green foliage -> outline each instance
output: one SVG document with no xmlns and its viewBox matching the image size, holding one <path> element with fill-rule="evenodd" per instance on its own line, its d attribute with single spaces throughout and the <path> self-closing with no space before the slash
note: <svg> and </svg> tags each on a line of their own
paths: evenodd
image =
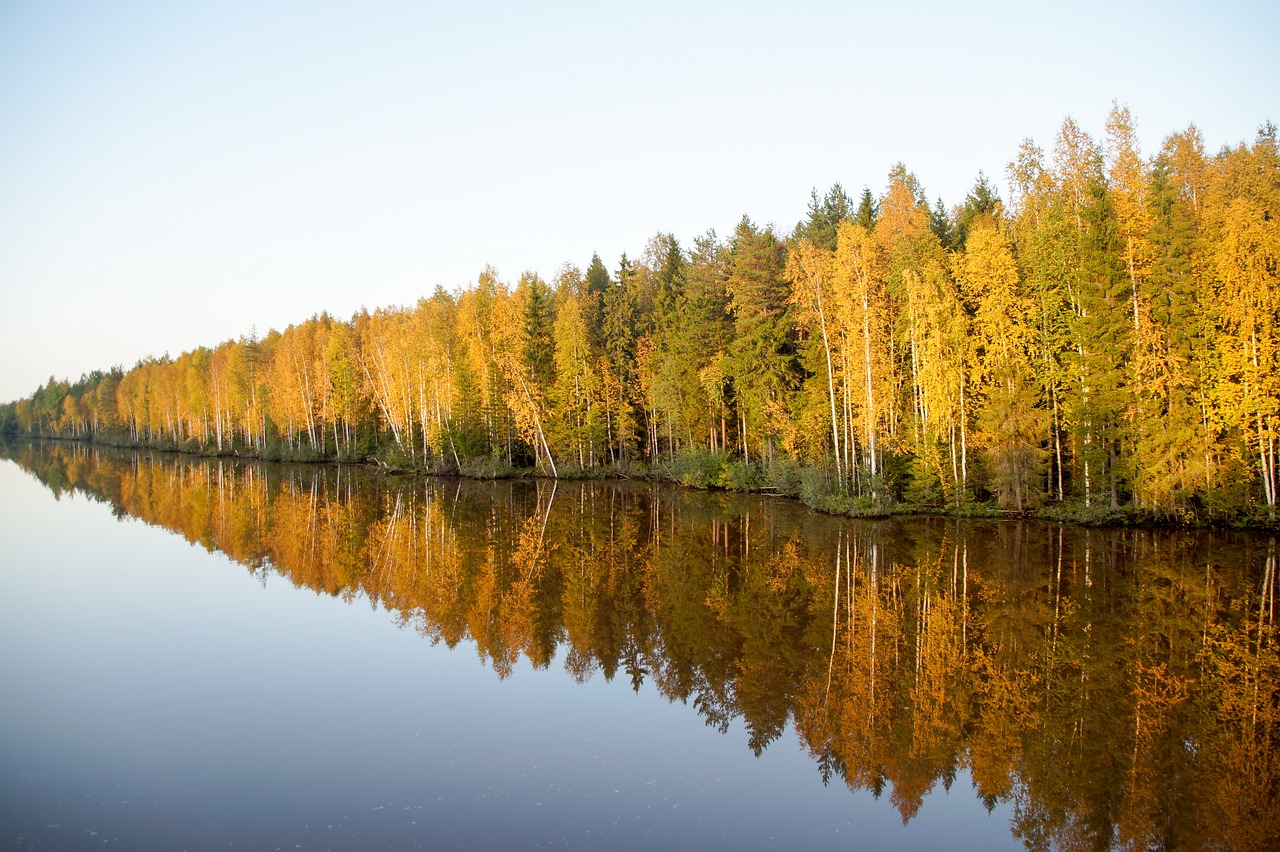
<svg viewBox="0 0 1280 852">
<path fill-rule="evenodd" d="M 666 468 L 668 477 L 674 481 L 693 488 L 705 489 L 720 486 L 724 469 L 728 459 L 727 454 L 698 450 L 678 452 Z"/>
<path fill-rule="evenodd" d="M 836 485 L 829 474 L 823 470 L 806 466 L 800 470 L 798 492 L 796 496 L 808 506 L 816 508 L 821 506 L 823 502 L 837 490 Z"/>
<path fill-rule="evenodd" d="M 518 291 L 524 294 L 524 333 L 523 358 L 530 377 L 540 385 L 550 385 L 554 375 L 554 339 L 553 332 L 554 320 L 551 290 L 540 277 L 532 273 L 525 273 L 521 279 Z"/>
<path fill-rule="evenodd" d="M 461 461 L 461 468 L 456 472 L 462 476 L 473 479 L 499 479 L 513 476 L 514 470 L 503 457 L 496 455 L 488 456 L 471 456 L 463 457 Z"/>
<path fill-rule="evenodd" d="M 977 181 L 966 197 L 964 202 L 958 212 L 954 226 L 954 246 L 959 249 L 963 249 L 974 221 L 983 216 L 998 218 L 1004 208 L 997 190 L 990 182 L 985 173 L 980 172 Z"/>
<path fill-rule="evenodd" d="M 765 483 L 765 476 L 760 466 L 751 462 L 744 461 L 736 457 L 732 457 L 722 467 L 717 485 L 727 490 L 741 492 L 759 491 Z"/>
<path fill-rule="evenodd" d="M 855 212 L 854 202 L 845 192 L 840 184 L 836 183 L 820 199 L 816 189 L 812 191 L 806 219 L 796 226 L 793 238 L 797 241 L 801 239 L 807 239 L 820 249 L 827 251 L 834 251 L 836 247 L 836 235 L 840 223 L 853 219 Z"/>
<path fill-rule="evenodd" d="M 794 460 L 786 457 L 779 457 L 765 465 L 763 469 L 763 482 L 762 489 L 787 497 L 800 497 L 803 493 L 807 469 Z"/>
<path fill-rule="evenodd" d="M 17 416 L 15 403 L 7 403 L 0 406 L 0 436 L 7 438 L 14 438 L 19 434 L 21 427 Z"/>
<path fill-rule="evenodd" d="M 399 443 L 383 443 L 374 454 L 374 461 L 384 470 L 391 473 L 407 472 L 414 467 L 413 461 Z"/>
<path fill-rule="evenodd" d="M 942 482 L 935 466 L 930 464 L 928 459 L 921 456 L 912 456 L 908 461 L 903 480 L 903 497 L 906 502 L 922 506 L 941 507 L 947 503 Z"/>
</svg>

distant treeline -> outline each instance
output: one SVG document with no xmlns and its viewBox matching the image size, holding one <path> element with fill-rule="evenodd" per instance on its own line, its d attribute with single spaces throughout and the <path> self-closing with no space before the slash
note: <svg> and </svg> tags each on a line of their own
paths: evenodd
<svg viewBox="0 0 1280 852">
<path fill-rule="evenodd" d="M 700 486 L 777 489 L 829 510 L 876 511 L 892 506 L 1051 508 L 1087 513 L 1125 512 L 1218 520 L 1276 516 L 1276 436 L 1280 421 L 1280 165 L 1275 125 L 1263 125 L 1254 142 L 1207 155 L 1195 126 L 1169 136 L 1155 157 L 1141 157 L 1128 109 L 1116 107 L 1101 145 L 1068 119 L 1048 156 L 1028 139 L 1007 168 L 1012 197 L 1006 205 L 984 175 L 959 206 L 930 205 L 916 177 L 897 165 L 883 194 L 813 193 L 807 217 L 786 236 L 744 218 L 725 241 L 710 232 L 687 247 L 659 233 L 635 261 L 624 256 L 611 273 L 596 255 L 584 271 L 567 263 L 551 284 L 528 272 L 512 287 L 487 268 L 470 287 L 340 321 L 324 314 L 287 329 L 65 381 L 52 379 L 32 396 L 0 407 L 4 432 L 272 458 L 377 460 L 385 466 L 492 476 L 531 467 L 548 476 L 651 472 Z"/>
</svg>

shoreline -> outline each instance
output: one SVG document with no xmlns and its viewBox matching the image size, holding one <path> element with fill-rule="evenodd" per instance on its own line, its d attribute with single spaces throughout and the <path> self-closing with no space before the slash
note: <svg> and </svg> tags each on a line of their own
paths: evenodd
<svg viewBox="0 0 1280 852">
<path fill-rule="evenodd" d="M 328 464 L 354 465 L 385 477 L 452 477 L 480 481 L 490 480 L 613 481 L 639 480 L 664 483 L 694 490 L 769 496 L 792 500 L 814 512 L 828 516 L 870 520 L 918 517 L 931 517 L 958 520 L 1033 520 L 1091 528 L 1132 528 L 1174 530 L 1228 530 L 1280 533 L 1280 520 L 1254 516 L 1203 518 L 1187 508 L 1173 515 L 1133 507 L 1083 506 L 1077 502 L 1017 510 L 1005 509 L 988 502 L 973 502 L 955 507 L 828 493 L 808 499 L 799 488 L 758 481 L 714 481 L 689 475 L 681 476 L 672 466 L 637 463 L 590 468 L 564 467 L 554 477 L 532 468 L 514 468 L 484 459 L 471 460 L 466 471 L 455 465 L 432 467 L 416 464 L 393 466 L 369 453 L 360 458 L 318 457 L 308 453 L 193 450 L 140 442 L 103 440 L 96 437 L 36 436 L 20 435 L 8 437 L 3 441 L 56 442 L 121 451 L 141 451 L 209 460 L 224 459 L 275 464 L 323 465 Z M 786 466 L 791 473 L 825 477 L 826 472 L 788 462 Z M 716 463 L 740 466 L 738 460 L 721 454 L 710 458 Z M 765 467 L 745 465 L 756 473 L 766 473 Z"/>
</svg>

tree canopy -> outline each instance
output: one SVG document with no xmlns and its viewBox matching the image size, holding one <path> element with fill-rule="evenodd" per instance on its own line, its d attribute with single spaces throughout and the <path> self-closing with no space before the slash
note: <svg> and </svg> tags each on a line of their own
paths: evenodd
<svg viewBox="0 0 1280 852">
<path fill-rule="evenodd" d="M 582 270 L 567 263 L 553 282 L 527 272 L 513 285 L 486 268 L 472 285 L 343 320 L 322 314 L 288 328 L 68 380 L 52 377 L 26 398 L 0 406 L 4 432 L 271 457 L 375 459 L 386 465 L 485 474 L 532 467 L 547 475 L 649 469 L 698 484 L 777 488 L 828 508 L 892 501 L 961 508 L 978 501 L 1020 510 L 1049 505 L 1219 518 L 1274 514 L 1280 493 L 1275 454 L 1280 418 L 1280 161 L 1274 125 L 1264 124 L 1254 141 L 1208 154 L 1194 125 L 1171 135 L 1154 155 L 1143 155 L 1128 108 L 1115 106 L 1101 143 L 1066 119 L 1049 153 L 1028 139 L 1008 164 L 1008 199 L 981 173 L 961 205 L 930 204 L 919 178 L 898 163 L 879 192 L 812 191 L 806 217 L 787 235 L 744 216 L 727 239 L 710 232 L 687 244 L 660 233 L 635 258 L 621 257 L 613 271 L 595 254 Z"/>
</svg>

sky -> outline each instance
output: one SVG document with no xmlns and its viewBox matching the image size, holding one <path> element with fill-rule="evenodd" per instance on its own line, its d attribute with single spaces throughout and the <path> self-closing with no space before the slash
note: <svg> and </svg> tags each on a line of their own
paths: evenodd
<svg viewBox="0 0 1280 852">
<path fill-rule="evenodd" d="M 606 3 L 42 2 L 0 0 L 0 402 L 26 396 L 51 376 L 66 378 L 288 326 L 325 311 L 344 320 L 361 309 L 413 304 L 439 287 L 458 291 L 490 264 L 509 283 L 529 269 L 551 281 L 566 262 L 585 268 L 596 252 L 612 270 L 663 231 L 687 245 L 710 229 L 727 236 L 744 214 L 785 234 L 804 216 L 811 192 L 839 182 L 851 193 L 884 191 L 889 170 L 900 161 L 947 207 L 961 203 L 981 171 L 1008 197 L 1004 168 L 1027 137 L 1048 151 L 1067 116 L 1100 140 L 1113 102 L 1131 109 L 1144 155 L 1157 152 L 1164 137 L 1195 122 L 1210 151 L 1252 140 L 1260 123 L 1280 120 L 1279 4 L 1262 2 L 1179 3 L 687 2 Z"/>
</svg>

